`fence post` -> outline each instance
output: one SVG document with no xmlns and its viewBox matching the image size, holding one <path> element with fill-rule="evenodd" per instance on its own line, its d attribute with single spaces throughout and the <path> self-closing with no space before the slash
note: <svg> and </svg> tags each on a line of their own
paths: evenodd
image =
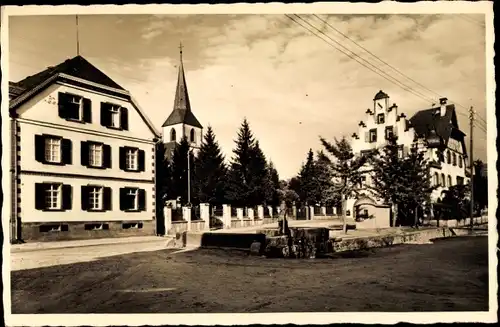
<svg viewBox="0 0 500 327">
<path fill-rule="evenodd" d="M 337 209 L 334 205 L 334 207 L 332 207 L 332 211 L 333 215 L 337 215 Z"/>
<path fill-rule="evenodd" d="M 243 216 L 244 218 L 243 212 L 243 208 L 237 208 L 237 218 L 242 221 L 243 221 Z"/>
<path fill-rule="evenodd" d="M 262 205 L 258 205 L 257 207 L 257 211 L 258 217 L 259 219 L 263 219 L 264 217 L 264 207 Z"/>
<path fill-rule="evenodd" d="M 314 206 L 310 206 L 309 208 L 310 214 L 310 220 L 313 220 L 315 215 L 314 210 Z"/>
<path fill-rule="evenodd" d="M 164 205 L 164 219 L 165 231 L 165 235 L 167 235 L 172 227 L 172 209 L 170 205 L 166 205 L 165 207 Z"/>
<path fill-rule="evenodd" d="M 268 206 L 269 214 L 269 215 L 272 219 L 273 215 L 273 207 L 272 206 Z"/>
<path fill-rule="evenodd" d="M 205 230 L 209 230 L 210 228 L 210 205 L 207 203 L 201 203 L 200 206 L 200 215 L 202 220 L 204 220 L 205 224 Z"/>
<path fill-rule="evenodd" d="M 182 207 L 183 221 L 184 219 L 187 223 L 187 231 L 190 231 L 191 229 L 191 214 L 192 208 L 190 207 Z"/>
<path fill-rule="evenodd" d="M 248 217 L 251 221 L 252 226 L 254 223 L 254 209 L 252 208 L 248 208 Z"/>
<path fill-rule="evenodd" d="M 223 224 L 224 228 L 230 228 L 231 226 L 231 205 L 225 204 L 223 204 Z"/>
<path fill-rule="evenodd" d="M 326 208 L 327 207 L 323 206 L 321 208 L 321 214 L 324 216 L 326 216 Z"/>
<path fill-rule="evenodd" d="M 295 204 L 292 206 L 292 215 L 294 219 L 297 219 L 297 208 Z"/>
</svg>

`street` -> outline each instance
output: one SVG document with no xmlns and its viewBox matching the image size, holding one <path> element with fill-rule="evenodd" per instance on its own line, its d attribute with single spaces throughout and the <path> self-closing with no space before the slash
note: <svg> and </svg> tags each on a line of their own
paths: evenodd
<svg viewBox="0 0 500 327">
<path fill-rule="evenodd" d="M 189 251 L 169 249 L 113 256 L 93 261 L 12 272 L 12 313 L 184 313 L 207 312 L 217 313 L 256 312 L 375 311 L 464 311 L 488 309 L 488 283 L 487 236 L 460 237 L 437 241 L 433 244 L 419 245 L 408 244 L 354 253 L 343 253 L 329 259 L 298 260 L 270 259 L 248 256 L 245 252 L 201 249 Z M 80 249 L 60 251 L 65 255 L 86 255 Z"/>
</svg>

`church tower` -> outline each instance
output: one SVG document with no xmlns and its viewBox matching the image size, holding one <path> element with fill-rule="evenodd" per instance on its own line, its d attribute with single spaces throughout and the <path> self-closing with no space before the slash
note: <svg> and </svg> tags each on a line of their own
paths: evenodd
<svg viewBox="0 0 500 327">
<path fill-rule="evenodd" d="M 182 57 L 182 43 L 180 46 L 180 62 L 178 72 L 178 78 L 174 102 L 173 109 L 171 113 L 163 124 L 162 127 L 162 136 L 165 152 L 165 157 L 170 160 L 176 145 L 181 142 L 182 138 L 186 137 L 194 153 L 196 154 L 201 144 L 203 135 L 203 127 L 192 112 L 188 93 Z"/>
</svg>

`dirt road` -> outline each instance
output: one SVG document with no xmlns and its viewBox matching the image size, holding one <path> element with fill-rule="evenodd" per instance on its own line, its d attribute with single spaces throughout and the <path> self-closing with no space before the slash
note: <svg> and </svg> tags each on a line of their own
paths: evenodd
<svg viewBox="0 0 500 327">
<path fill-rule="evenodd" d="M 12 272 L 12 297 L 13 313 L 133 313 L 252 312 L 363 311 L 455 311 L 488 310 L 488 296 L 487 237 L 462 237 L 440 241 L 429 245 L 404 245 L 326 259 L 298 260 L 270 259 L 249 256 L 237 251 L 203 250 L 177 253 L 173 250 L 136 253 L 106 258 L 91 262 Z"/>
</svg>

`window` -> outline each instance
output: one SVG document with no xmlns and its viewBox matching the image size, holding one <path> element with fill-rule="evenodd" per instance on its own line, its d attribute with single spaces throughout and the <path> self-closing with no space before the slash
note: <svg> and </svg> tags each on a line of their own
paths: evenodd
<svg viewBox="0 0 500 327">
<path fill-rule="evenodd" d="M 44 164 L 50 164 L 63 165 L 72 164 L 72 144 L 71 140 L 63 138 L 59 136 L 49 135 L 35 135 L 35 160 Z"/>
<path fill-rule="evenodd" d="M 128 109 L 115 104 L 109 103 L 101 103 L 101 125 L 105 127 L 110 128 L 124 130 L 128 130 Z"/>
<path fill-rule="evenodd" d="M 103 188 L 101 187 L 93 187 L 90 189 L 89 196 L 89 209 L 92 210 L 100 210 L 102 209 L 103 201 Z"/>
<path fill-rule="evenodd" d="M 102 166 L 103 150 L 102 144 L 89 144 L 89 164 L 92 166 L 96 167 L 100 167 Z"/>
<path fill-rule="evenodd" d="M 384 124 L 385 122 L 385 116 L 382 112 L 382 114 L 378 114 L 377 117 L 377 124 Z"/>
<path fill-rule="evenodd" d="M 457 176 L 457 185 L 464 185 L 464 178 L 460 176 Z"/>
<path fill-rule="evenodd" d="M 46 188 L 45 193 L 45 208 L 49 210 L 60 209 L 61 207 L 61 185 L 59 184 L 51 184 Z"/>
<path fill-rule="evenodd" d="M 375 129 L 371 129 L 369 132 L 369 142 L 372 143 L 377 141 L 377 130 Z"/>
<path fill-rule="evenodd" d="M 193 127 L 190 132 L 190 140 L 191 142 L 195 142 L 195 132 Z"/>
<path fill-rule="evenodd" d="M 176 132 L 174 128 L 171 129 L 170 137 L 170 141 L 176 142 Z"/>
<path fill-rule="evenodd" d="M 127 149 L 126 152 L 126 169 L 129 170 L 137 170 L 138 168 L 138 149 Z"/>
<path fill-rule="evenodd" d="M 444 174 L 441 174 L 441 185 L 442 187 L 446 187 L 446 183 L 445 176 Z"/>
<path fill-rule="evenodd" d="M 112 206 L 111 192 L 111 188 L 107 187 L 99 186 L 89 185 L 87 186 L 82 186 L 81 191 L 81 199 L 82 209 L 88 211 L 102 211 L 111 210 Z"/>
<path fill-rule="evenodd" d="M 142 189 L 126 187 L 120 189 L 120 211 L 145 211 L 145 190 Z"/>
<path fill-rule="evenodd" d="M 446 157 L 447 155 L 447 164 L 451 164 L 451 154 L 450 150 L 447 150 Z"/>
<path fill-rule="evenodd" d="M 434 186 L 439 186 L 439 176 L 437 172 L 434 174 L 434 180 L 433 182 Z"/>
<path fill-rule="evenodd" d="M 393 136 L 394 138 L 394 131 L 393 126 L 387 126 L 385 129 L 385 139 L 388 140 L 392 138 Z"/>
<path fill-rule="evenodd" d="M 110 117 L 111 115 L 110 123 L 111 123 L 110 127 L 119 128 L 120 128 L 120 107 L 118 106 L 111 106 L 110 111 Z"/>
<path fill-rule="evenodd" d="M 459 168 L 462 168 L 463 166 L 462 158 L 459 154 L 458 159 L 458 164 Z"/>
<path fill-rule="evenodd" d="M 366 185 L 366 176 L 361 176 L 360 179 L 360 187 L 364 187 L 362 186 Z"/>
<path fill-rule="evenodd" d="M 78 95 L 68 93 L 64 93 L 60 92 L 58 102 L 59 112 L 59 116 L 67 120 L 80 122 L 85 123 L 91 123 L 91 100 Z"/>
<path fill-rule="evenodd" d="M 452 179 L 450 175 L 448 175 L 448 184 L 447 182 L 448 187 L 451 187 L 452 185 Z"/>
<path fill-rule="evenodd" d="M 102 169 L 111 168 L 111 148 L 109 145 L 97 142 L 85 141 L 81 143 L 81 165 L 91 168 L 100 168 Z"/>
<path fill-rule="evenodd" d="M 120 147 L 119 151 L 120 161 L 120 169 L 126 171 L 136 172 L 140 172 L 145 171 L 145 151 L 137 148 L 129 147 Z"/>
<path fill-rule="evenodd" d="M 60 163 L 61 161 L 61 139 L 57 138 L 56 138 L 49 137 L 45 138 L 45 161 L 51 163 Z"/>
<path fill-rule="evenodd" d="M 52 183 L 49 182 L 45 183 L 35 183 L 35 207 L 37 210 L 50 211 L 59 211 L 70 210 L 72 206 L 72 189 L 71 185 L 69 185 L 58 183 Z"/>
</svg>

